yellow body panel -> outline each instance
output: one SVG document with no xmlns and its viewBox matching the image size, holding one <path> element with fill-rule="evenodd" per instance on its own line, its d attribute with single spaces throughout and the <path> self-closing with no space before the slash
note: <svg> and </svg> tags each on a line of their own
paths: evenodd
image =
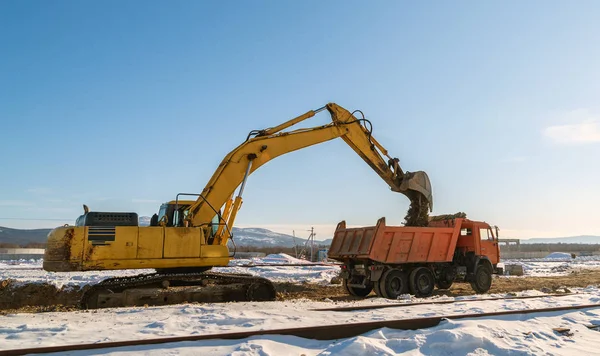
<svg viewBox="0 0 600 356">
<path fill-rule="evenodd" d="M 214 266 L 227 266 L 230 260 L 228 247 L 220 245 L 205 245 L 202 228 L 156 227 L 115 227 L 114 241 L 90 241 L 90 237 L 97 240 L 97 236 L 89 235 L 89 227 L 63 227 L 52 230 L 48 237 L 48 243 L 44 257 L 44 270 L 65 272 L 70 271 L 103 270 L 161 268 L 195 267 Z"/>
<path fill-rule="evenodd" d="M 207 257 L 197 258 L 165 259 L 143 259 L 121 260 L 87 261 L 83 263 L 80 270 L 110 270 L 133 269 L 166 268 L 200 267 L 207 266 L 227 266 L 230 259 L 227 257 Z M 218 255 L 222 253 L 222 251 L 213 251 L 212 255 Z"/>
<path fill-rule="evenodd" d="M 165 228 L 164 258 L 200 257 L 201 246 L 201 228 L 173 227 Z"/>
<path fill-rule="evenodd" d="M 137 248 L 137 259 L 149 259 L 162 258 L 163 256 L 164 228 L 160 227 L 140 227 L 139 230 Z"/>
<path fill-rule="evenodd" d="M 86 235 L 86 230 L 83 228 L 76 228 L 74 229 L 68 229 L 65 233 L 65 239 L 68 239 L 71 235 L 71 239 L 68 245 L 70 254 L 68 255 L 70 256 L 69 260 L 78 259 L 82 259 L 84 254 L 84 243 Z M 72 235 L 69 233 L 72 232 Z"/>
<path fill-rule="evenodd" d="M 49 233 L 45 259 L 58 260 L 81 260 L 83 255 L 83 248 L 86 235 L 86 228 L 82 227 L 60 227 L 53 230 Z M 55 254 L 48 255 L 49 252 L 53 252 Z"/>
<path fill-rule="evenodd" d="M 138 227 L 115 227 L 115 241 L 107 241 L 102 244 L 96 244 L 92 241 L 86 241 L 86 252 L 84 256 L 84 260 L 97 261 L 111 259 L 135 259 L 137 254 Z M 89 228 L 85 228 L 88 232 L 89 235 Z"/>
</svg>

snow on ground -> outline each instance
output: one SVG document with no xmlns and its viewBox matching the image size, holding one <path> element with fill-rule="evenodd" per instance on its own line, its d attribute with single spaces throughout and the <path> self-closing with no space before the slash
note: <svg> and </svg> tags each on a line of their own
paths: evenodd
<svg viewBox="0 0 600 356">
<path fill-rule="evenodd" d="M 322 311 L 309 310 L 316 308 L 405 302 L 372 298 L 355 302 L 307 301 L 223 303 L 219 304 L 185 304 L 159 307 L 107 309 L 71 312 L 54 312 L 31 314 L 11 314 L 0 317 L 0 350 L 29 347 L 117 341 L 124 340 L 296 327 L 446 315 L 475 314 L 486 312 L 542 308 L 600 303 L 600 289 L 596 287 L 572 289 L 579 294 L 554 298 L 463 302 L 468 299 L 488 298 L 502 295 L 478 295 L 445 299 L 456 299 L 458 303 L 403 307 L 346 312 Z M 93 354 L 117 353 L 174 354 L 247 355 L 393 355 L 403 353 L 412 355 L 431 354 L 461 355 L 518 354 L 594 354 L 600 343 L 600 334 L 586 328 L 586 324 L 600 324 L 600 307 L 590 309 L 529 315 L 495 317 L 446 321 L 436 327 L 415 331 L 404 331 L 381 329 L 357 337 L 334 341 L 317 341 L 285 336 L 267 336 L 238 340 L 220 340 L 159 345 L 123 349 L 95 350 Z M 551 330 L 557 327 L 571 327 L 572 336 L 561 336 Z M 536 290 L 522 295 L 540 294 Z"/>
<path fill-rule="evenodd" d="M 0 316 L 0 350 L 31 347 L 228 332 L 346 323 L 455 314 L 464 314 L 600 303 L 600 288 L 591 286 L 587 288 L 570 288 L 576 295 L 554 298 L 548 297 L 537 299 L 485 301 L 478 299 L 507 296 L 500 294 L 453 297 L 443 296 L 421 299 L 409 296 L 395 301 L 375 297 L 353 302 L 295 300 L 282 302 L 201 304 L 185 304 L 160 307 L 108 309 L 62 313 L 14 314 Z M 600 324 L 600 307 L 586 310 L 465 320 L 446 321 L 434 328 L 415 331 L 380 329 L 357 337 L 334 341 L 318 341 L 286 336 L 267 336 L 236 340 L 221 340 L 157 345 L 124 349 L 95 350 L 93 354 L 122 354 L 141 353 L 153 355 L 173 354 L 248 355 L 387 355 L 406 354 L 415 355 L 428 354 L 464 355 L 515 354 L 520 355 L 543 354 L 562 355 L 597 354 L 600 336 L 597 331 L 587 329 L 584 324 Z M 340 269 L 336 266 L 260 266 L 245 268 L 240 265 L 259 264 L 283 264 L 310 263 L 284 254 L 275 254 L 260 259 L 234 260 L 229 267 L 216 269 L 221 271 L 253 273 L 277 281 L 327 283 Z M 25 282 L 49 282 L 58 286 L 94 283 L 111 276 L 153 272 L 148 270 L 60 273 L 49 273 L 42 270 L 42 260 L 0 261 L 0 279 L 12 278 Z M 551 269 L 564 264 L 569 268 L 580 266 L 587 268 L 600 267 L 600 261 L 592 258 L 572 258 L 557 263 L 544 259 L 532 261 L 504 261 L 504 263 L 524 263 L 526 275 L 553 275 L 565 273 Z M 440 304 L 346 312 L 310 311 L 317 308 L 428 301 L 429 300 L 457 300 L 452 304 Z M 557 327 L 569 327 L 574 335 L 564 336 L 551 330 Z M 531 290 L 516 295 L 544 295 L 540 292 Z M 89 351 L 75 354 L 88 356 Z"/>
<path fill-rule="evenodd" d="M 337 275 L 339 267 L 335 265 L 319 265 L 287 255 L 288 254 L 272 254 L 262 258 L 242 259 L 231 260 L 229 267 L 214 268 L 214 271 L 233 273 L 247 273 L 264 277 L 276 282 L 283 282 L 300 283 L 307 282 L 323 284 L 328 284 L 333 277 Z M 72 272 L 67 273 L 61 272 L 56 273 L 43 271 L 41 258 L 36 260 L 0 261 L 0 280 L 10 278 L 25 283 L 49 283 L 59 287 L 73 285 L 79 286 L 96 283 L 107 278 L 121 276 L 129 276 L 144 273 L 153 273 L 154 269 L 107 271 Z M 582 256 L 572 259 L 569 254 L 568 258 L 552 258 L 501 261 L 504 265 L 511 264 L 519 264 L 523 265 L 525 276 L 562 276 L 581 269 L 600 269 L 600 256 Z M 309 266 L 266 266 L 244 267 L 259 264 L 263 265 L 276 264 L 306 264 Z"/>
<path fill-rule="evenodd" d="M 247 273 L 267 278 L 274 282 L 285 282 L 302 283 L 306 282 L 324 284 L 328 284 L 332 278 L 338 274 L 340 266 L 332 265 L 322 266 L 284 254 L 274 254 L 261 258 L 231 260 L 230 267 L 213 268 L 213 271 L 229 273 Z M 102 280 L 113 277 L 128 276 L 145 273 L 154 273 L 155 269 L 104 271 L 70 272 L 47 272 L 42 269 L 42 260 L 23 260 L 0 263 L 0 280 L 11 279 L 24 283 L 47 283 L 55 285 L 59 288 L 65 286 L 80 286 L 97 283 Z M 268 266 L 240 267 L 244 265 L 252 265 L 255 264 L 307 264 L 308 266 Z"/>
<path fill-rule="evenodd" d="M 583 325 L 587 320 L 600 318 L 600 309 L 587 311 L 585 317 L 577 313 L 531 315 L 518 319 L 514 317 L 487 318 L 480 320 L 446 320 L 436 327 L 414 331 L 410 330 L 403 331 L 386 328 L 377 329 L 356 337 L 332 341 L 320 341 L 280 335 L 257 336 L 240 340 L 218 340 L 172 343 L 167 344 L 100 350 L 93 350 L 94 355 L 127 355 L 142 353 L 146 355 L 257 355 L 268 356 L 291 355 L 320 356 L 341 355 L 361 356 L 366 355 L 531 355 L 539 354 L 548 355 L 595 355 L 598 347 L 598 331 L 590 330 Z M 553 331 L 554 325 L 565 325 L 571 328 L 572 335 L 562 335 Z M 90 351 L 68 353 L 72 355 L 89 355 Z"/>
<path fill-rule="evenodd" d="M 526 259 L 502 260 L 503 265 L 515 264 L 523 266 L 524 276 L 540 277 L 547 276 L 562 276 L 567 275 L 574 271 L 585 269 L 600 269 L 600 256 L 578 256 L 573 259 L 569 253 L 554 252 L 544 258 Z"/>
<path fill-rule="evenodd" d="M 551 253 L 544 258 L 548 259 L 571 259 L 572 257 L 570 253 L 560 252 L 555 252 Z"/>
<path fill-rule="evenodd" d="M 254 264 L 315 264 L 315 263 L 305 260 L 293 257 L 287 254 L 283 253 L 279 253 L 277 254 L 270 254 L 264 257 L 259 258 L 245 259 L 235 259 L 229 262 L 231 266 L 245 265 Z"/>
<path fill-rule="evenodd" d="M 37 267 L 42 268 L 42 264 L 43 260 L 41 259 L 30 259 L 28 260 L 22 259 L 18 260 L 0 260 L 0 269 L 12 269 L 33 268 Z"/>
</svg>

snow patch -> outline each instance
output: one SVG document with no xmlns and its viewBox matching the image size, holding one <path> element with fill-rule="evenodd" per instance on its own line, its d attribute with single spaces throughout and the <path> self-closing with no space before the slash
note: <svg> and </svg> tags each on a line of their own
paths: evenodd
<svg viewBox="0 0 600 356">
<path fill-rule="evenodd" d="M 323 266 L 304 260 L 296 258 L 284 253 L 268 255 L 262 258 L 242 259 L 231 260 L 228 267 L 215 267 L 212 271 L 230 273 L 246 273 L 267 278 L 274 282 L 307 283 L 329 284 L 332 278 L 338 274 L 339 266 L 334 264 Z M 42 269 L 43 260 L 33 260 L 5 261 L 0 262 L 0 280 L 13 279 L 20 283 L 48 283 L 60 288 L 64 286 L 77 286 L 81 287 L 87 284 L 94 284 L 108 278 L 150 273 L 155 273 L 154 269 L 99 271 L 73 272 L 47 272 Z M 302 264 L 307 266 L 252 266 L 256 265 L 270 265 Z"/>
<path fill-rule="evenodd" d="M 11 314 L 4 316 L 0 328 L 0 349 L 5 350 L 28 347 L 119 341 L 135 339 L 258 330 L 338 324 L 471 313 L 475 310 L 485 312 L 589 304 L 600 298 L 600 291 L 597 287 L 573 288 L 577 294 L 560 298 L 547 298 L 520 300 L 479 301 L 468 303 L 442 304 L 367 310 L 351 312 L 327 312 L 310 310 L 331 306 L 328 302 L 300 301 L 249 303 L 189 304 L 142 308 L 103 309 L 95 311 L 58 312 Z M 213 340 L 94 350 L 94 354 L 129 355 L 134 354 L 157 355 L 171 354 L 184 355 L 396 355 L 530 355 L 534 354 L 573 355 L 597 354 L 599 333 L 585 326 L 600 323 L 600 307 L 583 310 L 523 315 L 510 315 L 472 319 L 446 320 L 435 327 L 418 330 L 397 330 L 382 328 L 354 337 L 331 341 L 310 340 L 291 336 L 273 335 L 258 336 L 237 340 Z M 381 297 L 353 302 L 337 302 L 339 307 L 361 304 L 384 303 Z M 557 327 L 570 328 L 572 336 L 563 335 L 552 330 Z M 473 295 L 471 299 L 489 298 L 494 295 Z"/>
<path fill-rule="evenodd" d="M 558 252 L 553 252 L 546 256 L 545 258 L 550 259 L 572 259 L 572 257 L 570 253 Z"/>
</svg>

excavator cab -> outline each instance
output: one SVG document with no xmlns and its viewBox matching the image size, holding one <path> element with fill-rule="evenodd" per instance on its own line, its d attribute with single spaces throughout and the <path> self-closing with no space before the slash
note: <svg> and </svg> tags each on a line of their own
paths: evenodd
<svg viewBox="0 0 600 356">
<path fill-rule="evenodd" d="M 174 200 L 161 204 L 158 214 L 155 214 L 151 219 L 150 226 L 162 226 L 163 224 L 167 227 L 185 227 L 185 221 L 189 214 L 189 208 L 195 202 L 190 200 L 184 200 L 176 201 Z M 211 233 L 210 237 L 214 236 L 218 231 L 220 222 L 219 215 L 215 215 L 211 222 Z"/>
<path fill-rule="evenodd" d="M 150 226 L 161 226 L 163 225 L 167 227 L 184 227 L 184 220 L 189 212 L 189 207 L 195 202 L 186 200 L 176 201 L 174 200 L 161 204 L 158 214 L 154 214 L 154 215 L 151 219 Z"/>
</svg>

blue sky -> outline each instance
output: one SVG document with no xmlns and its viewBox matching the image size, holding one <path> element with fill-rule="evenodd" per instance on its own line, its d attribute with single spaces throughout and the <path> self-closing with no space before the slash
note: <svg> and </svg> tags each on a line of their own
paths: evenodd
<svg viewBox="0 0 600 356">
<path fill-rule="evenodd" d="M 43 2 L 0 2 L 0 216 L 0 226 L 34 228 L 74 222 L 84 202 L 94 210 L 134 211 L 149 216 L 179 192 L 200 192 L 222 159 L 254 129 L 270 127 L 329 102 L 363 111 L 373 124 L 373 134 L 408 171 L 425 170 L 434 186 L 435 213 L 466 212 L 470 217 L 498 224 L 504 237 L 545 237 L 600 233 L 598 214 L 600 163 L 600 85 L 599 2 L 530 1 L 526 2 L 365 2 L 353 1 L 253 2 L 65 1 Z M 409 201 L 389 188 L 341 139 L 285 155 L 268 163 L 249 178 L 237 226 L 261 226 L 288 233 L 316 227 L 318 238 L 327 238 L 341 219 L 352 225 L 368 225 L 385 215 L 389 224 L 401 224 Z M 306 125 L 325 124 L 330 118 L 323 112 Z"/>
</svg>

